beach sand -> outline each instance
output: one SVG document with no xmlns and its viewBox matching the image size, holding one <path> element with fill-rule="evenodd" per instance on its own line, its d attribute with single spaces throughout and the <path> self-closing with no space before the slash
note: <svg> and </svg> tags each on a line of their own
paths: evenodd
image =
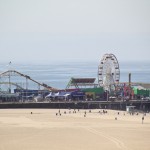
<svg viewBox="0 0 150 150">
<path fill-rule="evenodd" d="M 123 111 L 119 111 L 119 116 L 118 111 L 108 110 L 108 114 L 99 113 L 100 109 L 91 110 L 89 114 L 89 110 L 76 110 L 76 113 L 73 113 L 74 110 L 68 110 L 60 109 L 61 117 L 58 109 L 0 109 L 0 150 L 64 150 L 99 150 L 97 149 L 106 150 L 150 150 L 150 114 L 146 114 L 142 125 L 142 118 L 143 114 L 135 115 L 131 115 L 126 113 L 125 116 Z M 86 111 L 86 118 L 84 116 Z M 56 112 L 58 114 L 56 117 Z M 66 114 L 63 112 L 66 111 Z M 71 112 L 69 115 L 69 111 Z"/>
</svg>

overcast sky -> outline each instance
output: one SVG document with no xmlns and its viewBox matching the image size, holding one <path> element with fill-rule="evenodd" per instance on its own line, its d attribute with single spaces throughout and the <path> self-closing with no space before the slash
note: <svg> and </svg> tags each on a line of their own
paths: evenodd
<svg viewBox="0 0 150 150">
<path fill-rule="evenodd" d="M 97 61 L 106 53 L 111 53 L 115 54 L 119 61 L 150 61 L 150 0 L 0 0 L 0 62 L 29 62 L 48 63 L 52 61 L 75 61 L 73 60 L 82 61 Z"/>
</svg>

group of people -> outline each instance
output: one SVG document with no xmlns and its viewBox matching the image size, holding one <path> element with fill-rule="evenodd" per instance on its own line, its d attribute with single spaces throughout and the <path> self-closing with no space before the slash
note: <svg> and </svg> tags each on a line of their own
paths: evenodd
<svg viewBox="0 0 150 150">
<path fill-rule="evenodd" d="M 98 111 L 98 113 L 102 114 L 106 114 L 109 112 L 106 110 L 101 110 L 103 111 Z M 76 109 L 75 108 L 72 112 L 70 108 L 68 114 L 75 113 L 77 113 Z M 61 116 L 61 112 L 59 108 L 58 112 L 56 112 L 56 116 Z M 146 113 L 144 113 L 142 117 L 142 125 L 144 122 L 144 116 L 146 116 Z M 87 111 L 84 111 L 84 117 L 88 116 L 87 115 Z M 64 114 L 67 114 L 67 112 L 65 109 Z M 117 115 L 120 115 L 120 112 L 117 112 Z M 89 109 L 89 113 L 92 113 L 91 109 L 90 111 Z M 136 115 L 140 114 L 138 112 L 137 111 Z M 115 117 L 115 121 L 116 120 L 119 118 Z M 123 114 L 125 117 L 125 112 Z M 78 108 L 78 112 L 80 111 Z M 134 115 L 133 113 L 132 115 Z M 131 115 L 131 114 L 130 113 L 130 115 Z"/>
</svg>

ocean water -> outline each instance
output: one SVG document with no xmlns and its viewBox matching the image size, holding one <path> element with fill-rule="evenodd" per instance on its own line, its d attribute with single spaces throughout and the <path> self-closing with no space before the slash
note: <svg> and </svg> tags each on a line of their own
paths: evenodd
<svg viewBox="0 0 150 150">
<path fill-rule="evenodd" d="M 8 65 L 4 63 L 0 63 L 0 72 L 3 72 L 9 69 L 15 70 L 19 72 L 27 75 L 41 83 L 44 83 L 55 88 L 62 89 L 64 89 L 67 85 L 70 80 L 71 77 L 79 78 L 80 77 L 89 77 L 96 78 L 96 82 L 97 84 L 97 80 L 98 68 L 99 62 L 94 61 L 92 62 L 82 62 L 73 62 L 69 61 L 71 62 L 54 62 L 47 64 L 43 64 L 37 63 L 39 64 L 14 64 Z M 134 82 L 141 82 L 150 83 L 150 62 L 119 62 L 120 70 L 120 82 L 128 82 L 128 74 L 131 73 L 131 81 Z M 17 83 L 21 86 L 26 86 L 26 81 L 24 78 L 17 76 L 11 76 L 11 82 Z M 28 81 L 27 86 L 31 89 L 36 89 L 37 85 L 30 81 Z M 5 78 L 1 78 L 1 82 L 7 82 L 8 78 L 6 76 Z"/>
</svg>

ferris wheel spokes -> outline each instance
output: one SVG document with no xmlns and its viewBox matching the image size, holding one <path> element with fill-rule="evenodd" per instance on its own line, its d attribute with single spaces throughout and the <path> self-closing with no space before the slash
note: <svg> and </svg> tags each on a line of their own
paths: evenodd
<svg viewBox="0 0 150 150">
<path fill-rule="evenodd" d="M 119 65 L 117 58 L 116 59 L 115 55 L 111 54 L 105 54 L 102 58 L 98 68 L 98 81 L 99 85 L 104 87 L 105 90 L 109 90 L 110 91 L 112 87 L 114 87 L 116 83 L 118 83 L 120 78 L 120 74 Z"/>
</svg>

